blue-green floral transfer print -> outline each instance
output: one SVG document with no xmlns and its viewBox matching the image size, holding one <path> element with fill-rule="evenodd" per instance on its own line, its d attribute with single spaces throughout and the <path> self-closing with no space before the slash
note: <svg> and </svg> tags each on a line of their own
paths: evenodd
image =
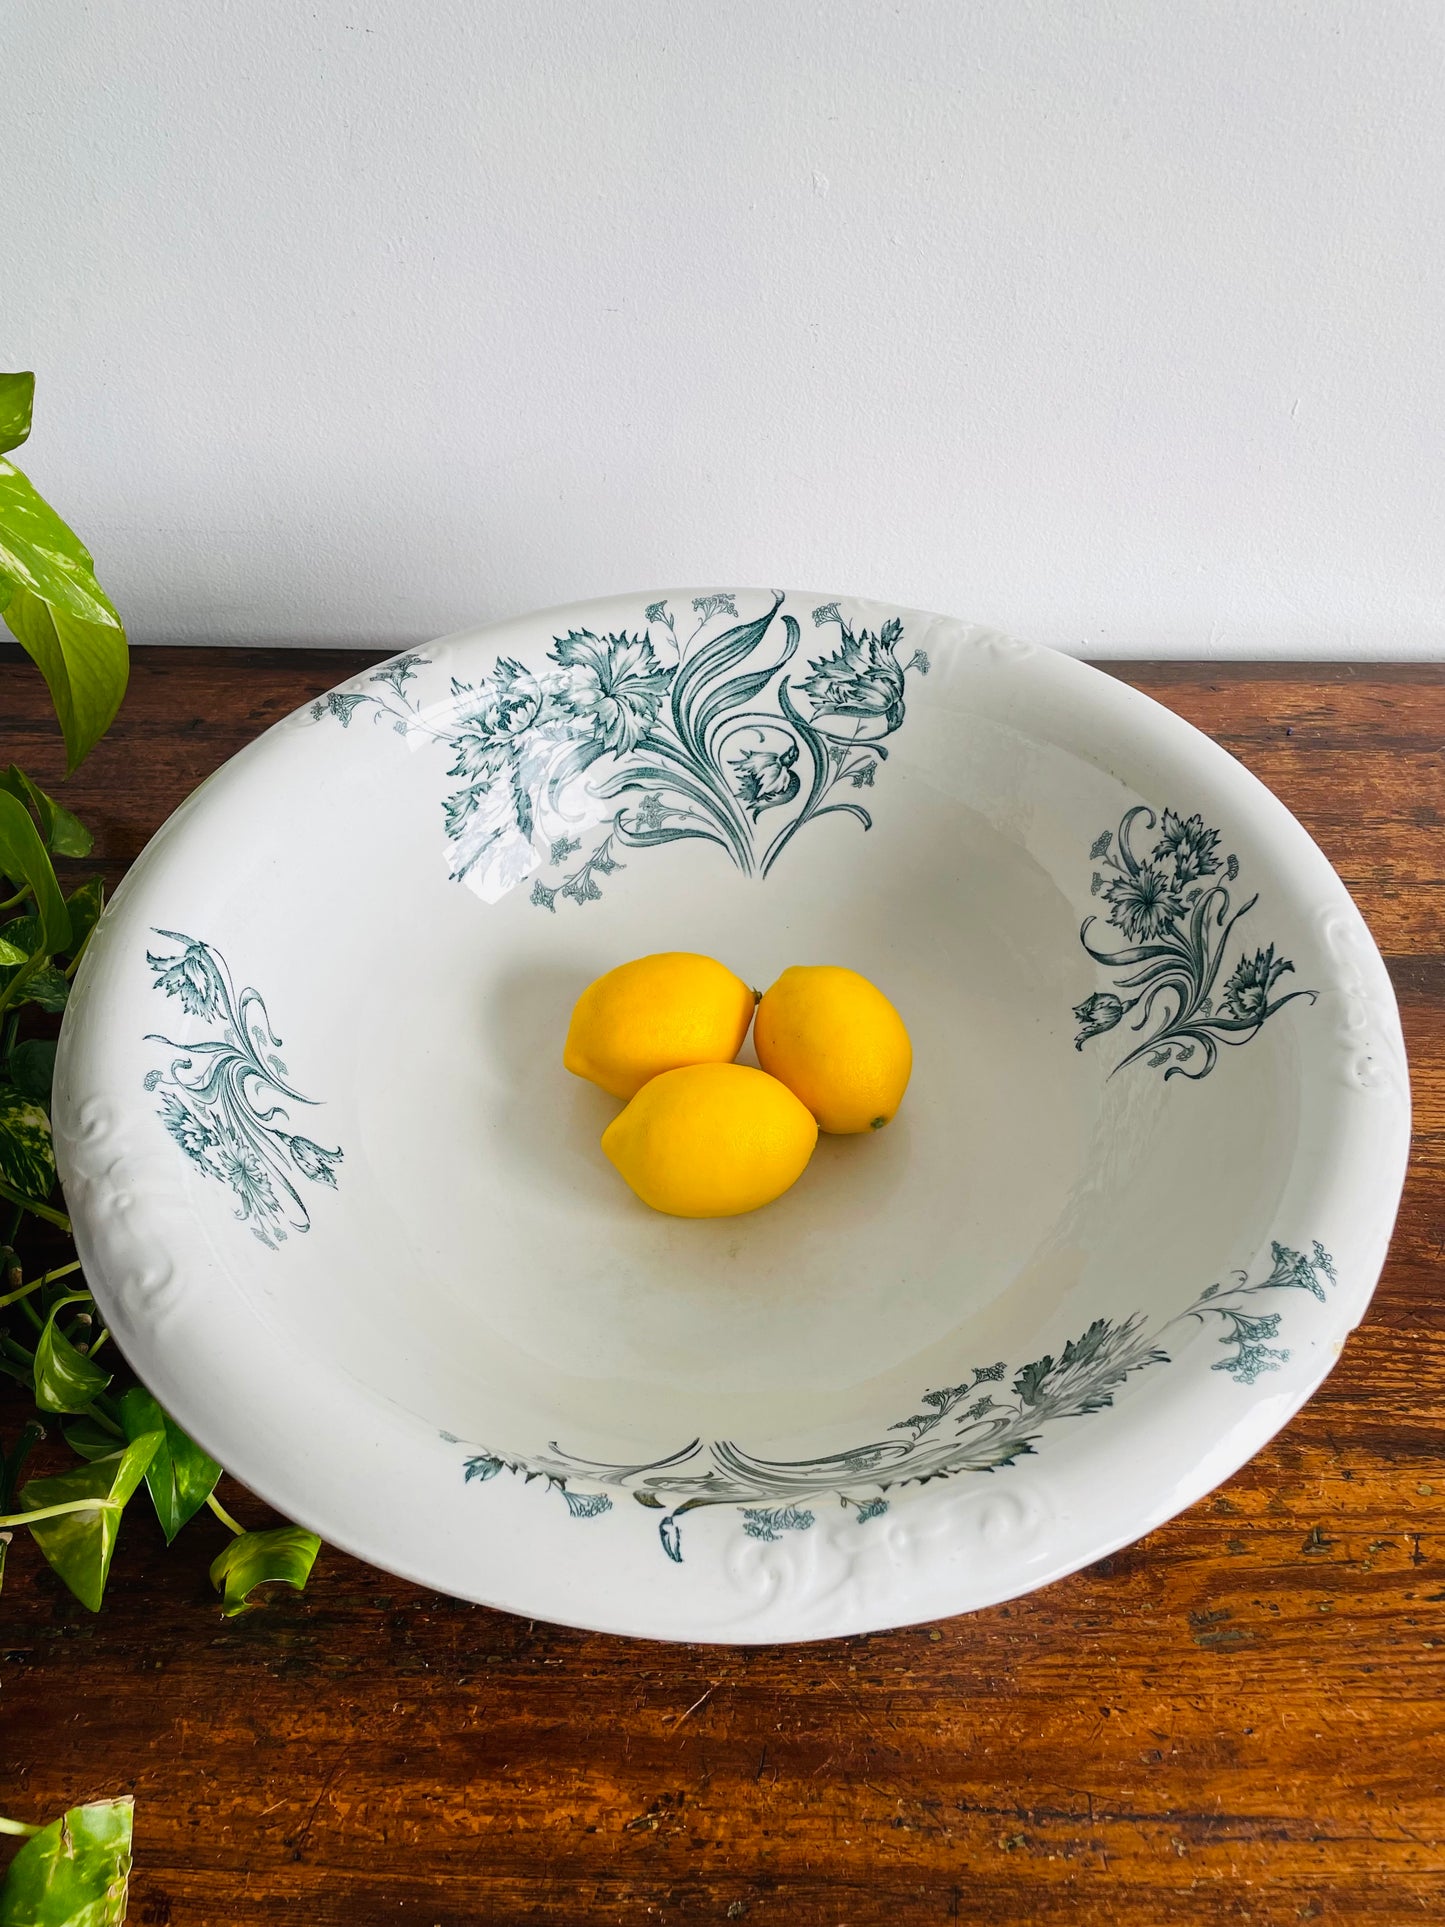
<svg viewBox="0 0 1445 1927">
<path fill-rule="evenodd" d="M 452 875 L 491 902 L 532 876 L 531 902 L 547 911 L 600 899 L 603 879 L 626 867 L 620 854 L 689 838 L 719 847 L 746 876 L 766 876 L 800 828 L 816 818 L 844 813 L 871 828 L 871 815 L 858 798 L 889 753 L 883 740 L 903 725 L 907 674 L 930 667 L 920 650 L 901 662 L 902 622 L 894 617 L 874 632 L 853 629 L 832 603 L 811 610 L 814 630 L 837 629 L 797 678 L 785 673 L 800 649 L 802 630 L 777 593 L 762 613 L 741 620 L 734 596 L 697 597 L 686 634 L 664 600 L 648 605 L 637 628 L 603 635 L 574 630 L 554 639 L 545 667 L 535 672 L 505 656 L 477 683 L 453 679 L 443 698 L 423 701 L 418 678 L 430 659 L 410 653 L 312 705 L 312 714 L 348 726 L 361 711 L 405 736 L 430 737 L 447 751 L 454 787 L 442 804 Z"/>
<path fill-rule="evenodd" d="M 1172 1360 L 1161 1341 L 1173 1328 L 1221 1321 L 1219 1343 L 1226 1354 L 1210 1366 L 1244 1387 L 1285 1364 L 1291 1351 L 1269 1342 L 1280 1335 L 1284 1312 L 1259 1310 L 1258 1298 L 1285 1290 L 1304 1290 L 1322 1303 L 1336 1280 L 1334 1261 L 1317 1241 L 1306 1254 L 1274 1241 L 1271 1271 L 1252 1284 L 1246 1271 L 1211 1285 L 1182 1312 L 1152 1333 L 1142 1312 L 1121 1321 L 1099 1319 L 1060 1349 L 1011 1370 L 1003 1360 L 973 1367 L 958 1384 L 923 1392 L 918 1411 L 888 1428 L 889 1435 L 834 1454 L 791 1462 L 756 1457 L 734 1442 L 694 1440 L 665 1458 L 631 1465 L 590 1461 L 551 1447 L 552 1457 L 514 1460 L 490 1453 L 471 1454 L 464 1462 L 464 1479 L 490 1480 L 504 1470 L 562 1491 L 573 1517 L 594 1517 L 612 1508 L 607 1494 L 578 1494 L 573 1482 L 627 1489 L 638 1504 L 664 1514 L 659 1523 L 660 1546 L 672 1561 L 682 1562 L 681 1518 L 708 1505 L 737 1507 L 746 1536 L 769 1541 L 814 1525 L 817 1505 L 830 1497 L 864 1524 L 887 1513 L 889 1489 L 974 1472 L 994 1472 L 1033 1452 L 1046 1426 L 1107 1410 L 1130 1374 Z"/>
<path fill-rule="evenodd" d="M 314 1104 L 286 1083 L 287 1070 L 260 994 L 249 985 L 237 993 L 225 959 L 213 946 L 179 932 L 157 929 L 153 933 L 175 948 L 146 954 L 156 989 L 178 1002 L 186 1016 L 204 1020 L 218 1034 L 185 1043 L 156 1033 L 146 1038 L 178 1053 L 165 1070 L 153 1069 L 143 1078 L 146 1091 L 161 1091 L 159 1117 L 178 1146 L 202 1173 L 228 1186 L 237 1200 L 236 1214 L 261 1242 L 274 1249 L 291 1231 L 307 1232 L 311 1219 L 296 1184 L 299 1179 L 336 1188 L 335 1169 L 343 1160 L 341 1148 L 329 1149 L 290 1129 L 288 1106 Z"/>
<path fill-rule="evenodd" d="M 1270 1248 L 1274 1266 L 1265 1278 L 1251 1285 L 1245 1273 L 1238 1274 L 1232 1286 L 1211 1285 L 1186 1315 L 1205 1322 L 1216 1313 L 1225 1323 L 1218 1342 L 1227 1352 L 1211 1369 L 1228 1373 L 1238 1385 L 1253 1385 L 1262 1374 L 1277 1370 L 1290 1356 L 1289 1349 L 1275 1347 L 1265 1342 L 1279 1335 L 1283 1313 L 1247 1313 L 1239 1308 L 1242 1302 L 1264 1293 L 1285 1289 L 1305 1290 L 1322 1303 L 1327 1301 L 1327 1287 L 1337 1282 L 1333 1260 L 1317 1240 L 1308 1256 L 1275 1241 Z"/>
<path fill-rule="evenodd" d="M 1241 873 L 1237 856 L 1221 852 L 1220 835 L 1197 814 L 1184 817 L 1167 808 L 1160 819 L 1145 805 L 1127 811 L 1116 834 L 1105 830 L 1091 847 L 1093 894 L 1107 905 L 1107 921 L 1124 939 L 1116 948 L 1104 948 L 1090 939 L 1098 917 L 1088 917 L 1079 932 L 1083 947 L 1094 961 L 1117 973 L 1118 991 L 1096 991 L 1075 1007 L 1078 1051 L 1137 1011 L 1130 1028 L 1143 1039 L 1117 1061 L 1115 1072 L 1142 1058 L 1169 1077 L 1203 1078 L 1215 1067 L 1220 1046 L 1246 1044 L 1284 1005 L 1301 997 L 1313 1003 L 1318 993 L 1300 988 L 1274 996 L 1279 980 L 1294 970 L 1292 960 L 1276 956 L 1274 945 L 1239 954 L 1220 987 L 1235 927 L 1256 907 L 1257 895 L 1232 908 L 1231 891 Z M 1146 855 L 1136 854 L 1132 843 L 1141 818 L 1148 833 L 1159 831 Z"/>
</svg>

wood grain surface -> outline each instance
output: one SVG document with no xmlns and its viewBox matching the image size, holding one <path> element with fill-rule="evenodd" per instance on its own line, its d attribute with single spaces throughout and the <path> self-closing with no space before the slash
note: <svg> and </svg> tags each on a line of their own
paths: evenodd
<svg viewBox="0 0 1445 1927">
<path fill-rule="evenodd" d="M 205 1578 L 223 1529 L 204 1514 L 168 1553 L 143 1507 L 129 1515 L 103 1614 L 92 1618 L 18 1545 L 0 1599 L 0 1811 L 41 1820 L 81 1797 L 133 1789 L 137 1803 L 133 1922 L 158 1927 L 331 1927 L 746 1922 L 752 1927 L 1097 1926 L 1445 1921 L 1445 1380 L 1442 1169 L 1445 1165 L 1445 665 L 1115 665 L 1114 671 L 1205 729 L 1268 783 L 1313 832 L 1361 904 L 1385 952 L 1402 1004 L 1417 1106 L 1413 1164 L 1391 1259 L 1371 1312 L 1316 1400 L 1228 1486 L 1135 1546 L 1025 1600 L 930 1628 L 782 1649 L 665 1648 L 552 1628 L 457 1603 L 324 1552 L 308 1592 L 224 1625 Z M 141 649 L 123 718 L 66 793 L 98 833 L 98 865 L 112 882 L 194 784 L 261 729 L 370 659 L 342 653 Z M 58 779 L 61 764 L 39 677 L 12 653 L 0 659 L 0 757 Z M 227 1503 L 251 1525 L 268 1515 L 231 1485 Z"/>
</svg>

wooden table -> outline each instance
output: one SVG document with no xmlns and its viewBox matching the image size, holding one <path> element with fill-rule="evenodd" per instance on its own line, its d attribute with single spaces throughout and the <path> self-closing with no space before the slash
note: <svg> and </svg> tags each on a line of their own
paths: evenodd
<svg viewBox="0 0 1445 1927">
<path fill-rule="evenodd" d="M 1445 666 L 1170 664 L 1114 670 L 1201 726 L 1268 782 L 1311 829 L 1356 895 L 1385 952 L 1402 1004 L 1417 1103 L 1415 1153 L 1392 1257 L 1371 1312 L 1315 1401 L 1228 1486 L 1130 1549 L 1016 1604 L 926 1628 L 796 1649 L 668 1648 L 561 1630 L 453 1602 L 324 1552 L 308 1592 L 223 1625 L 205 1579 L 223 1530 L 204 1514 L 168 1554 L 144 1507 L 128 1517 L 104 1613 L 93 1619 L 17 1546 L 0 1606 L 0 1810 L 41 1819 L 80 1797 L 133 1788 L 137 1799 L 133 1924 L 332 1927 L 731 1922 L 803 1927 L 1193 1923 L 1408 1922 L 1445 1920 L 1445 1460 L 1445 1197 L 1445 793 Z M 192 786 L 267 724 L 361 665 L 352 654 L 142 649 L 121 723 L 69 788 L 112 881 Z M 12 656 L 0 664 L 0 748 L 43 780 L 60 769 L 41 682 Z M 265 1512 L 234 1487 L 228 1503 L 251 1524 Z"/>
</svg>

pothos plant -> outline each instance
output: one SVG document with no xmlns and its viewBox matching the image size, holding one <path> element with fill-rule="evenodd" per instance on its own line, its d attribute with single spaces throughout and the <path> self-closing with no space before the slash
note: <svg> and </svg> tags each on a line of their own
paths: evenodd
<svg viewBox="0 0 1445 1927">
<path fill-rule="evenodd" d="M 49 1115 L 59 1017 L 104 903 L 99 879 L 64 888 L 55 868 L 89 855 L 93 841 L 77 817 L 14 764 L 0 765 L 0 1372 L 21 1386 L 34 1408 L 12 1433 L 0 1428 L 0 1585 L 11 1544 L 22 1534 L 87 1609 L 99 1610 L 126 1507 L 145 1490 L 168 1544 L 206 1506 L 234 1535 L 209 1568 L 227 1617 L 248 1610 L 257 1587 L 276 1580 L 304 1587 L 320 1546 L 316 1536 L 293 1526 L 247 1532 L 215 1497 L 221 1469 L 162 1409 L 109 1345 L 79 1260 L 64 1248 L 71 1229 L 58 1191 Z M 34 378 L 28 373 L 0 373 L 0 617 L 49 685 L 71 774 L 109 727 L 125 692 L 129 653 L 122 621 L 96 578 L 92 556 L 6 455 L 30 435 Z M 130 1801 L 119 1799 L 76 1808 L 46 1826 L 0 1819 L 0 1833 L 27 1836 L 0 1886 L 0 1927 L 101 1927 L 125 1919 L 130 1850 Z M 34 1449 L 47 1442 L 62 1449 L 70 1463 L 44 1476 L 25 1476 Z"/>
</svg>

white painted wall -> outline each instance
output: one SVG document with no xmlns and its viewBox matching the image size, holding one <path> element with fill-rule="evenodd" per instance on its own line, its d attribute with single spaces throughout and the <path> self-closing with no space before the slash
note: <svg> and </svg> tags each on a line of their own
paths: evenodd
<svg viewBox="0 0 1445 1927">
<path fill-rule="evenodd" d="M 264 0 L 11 0 L 0 11 L 0 364 L 38 369 L 40 414 L 24 465 L 86 536 L 136 639 L 391 642 L 594 592 L 690 581 L 849 589 L 959 613 L 1092 653 L 1445 655 L 1445 9 L 1433 0 Z"/>
</svg>

